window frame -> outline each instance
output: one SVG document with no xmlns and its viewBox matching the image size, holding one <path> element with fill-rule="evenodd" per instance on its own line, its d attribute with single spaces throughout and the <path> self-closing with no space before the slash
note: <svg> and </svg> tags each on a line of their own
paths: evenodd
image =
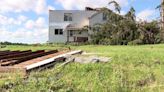
<svg viewBox="0 0 164 92">
<path fill-rule="evenodd" d="M 63 35 L 63 29 L 54 29 L 54 35 Z"/>
<path fill-rule="evenodd" d="M 64 13 L 64 21 L 73 21 L 73 17 L 72 13 Z"/>
<path fill-rule="evenodd" d="M 63 29 L 59 29 L 59 35 L 63 35 Z"/>
</svg>

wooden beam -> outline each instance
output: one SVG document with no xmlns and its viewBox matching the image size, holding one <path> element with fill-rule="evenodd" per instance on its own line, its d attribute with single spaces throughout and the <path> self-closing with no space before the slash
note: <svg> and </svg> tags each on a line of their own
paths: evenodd
<svg viewBox="0 0 164 92">
<path fill-rule="evenodd" d="M 55 62 L 55 60 L 65 57 L 71 55 L 79 54 L 82 53 L 82 50 L 75 50 L 77 51 L 73 51 L 63 54 L 50 58 L 36 63 L 26 66 L 25 65 L 26 70 L 30 70 L 41 66 L 46 65 L 50 63 Z"/>
</svg>

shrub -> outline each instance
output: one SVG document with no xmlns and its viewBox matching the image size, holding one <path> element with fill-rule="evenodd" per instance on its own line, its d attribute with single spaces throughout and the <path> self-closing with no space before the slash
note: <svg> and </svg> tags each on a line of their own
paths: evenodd
<svg viewBox="0 0 164 92">
<path fill-rule="evenodd" d="M 129 42 L 128 41 L 128 45 L 141 45 L 143 43 L 141 39 L 136 39 L 136 40 Z"/>
</svg>

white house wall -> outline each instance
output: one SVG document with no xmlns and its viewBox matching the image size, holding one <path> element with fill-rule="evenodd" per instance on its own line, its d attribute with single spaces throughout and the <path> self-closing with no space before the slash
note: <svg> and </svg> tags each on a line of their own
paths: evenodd
<svg viewBox="0 0 164 92">
<path fill-rule="evenodd" d="M 63 43 L 67 42 L 67 31 L 63 31 L 63 35 L 55 35 L 54 30 L 56 28 L 52 27 L 49 27 L 49 42 L 53 43 L 51 42 L 59 43 Z"/>
<path fill-rule="evenodd" d="M 77 28 L 81 28 L 85 26 L 89 26 L 89 20 L 88 18 L 92 16 L 92 15 L 96 13 L 95 11 L 91 11 L 77 10 L 52 10 L 54 11 L 50 10 L 49 13 L 49 25 L 52 23 L 60 23 L 58 24 L 63 23 L 70 23 L 74 25 L 76 25 Z M 53 42 L 57 43 L 60 42 L 62 43 L 67 41 L 67 32 L 65 31 L 63 35 L 54 35 L 54 31 L 55 27 L 53 27 L 49 26 L 49 42 Z M 68 22 L 69 21 L 64 21 L 64 13 L 72 13 L 72 21 Z"/>
<path fill-rule="evenodd" d="M 73 15 L 72 14 L 73 18 L 72 19 L 74 20 L 70 21 L 71 24 L 75 24 L 79 26 L 79 27 L 83 27 L 84 26 L 89 25 L 89 20 L 87 19 L 95 13 L 97 12 L 93 11 L 86 11 L 80 10 L 82 11 L 78 10 L 53 10 L 55 11 L 50 10 L 49 17 L 49 23 L 55 23 L 53 22 L 58 23 L 62 23 L 67 21 L 64 21 L 64 13 L 72 13 Z"/>
<path fill-rule="evenodd" d="M 89 19 L 89 23 L 92 28 L 95 24 L 102 24 L 106 22 L 106 21 L 103 20 L 103 13 L 99 13 L 97 14 L 93 17 Z"/>
</svg>

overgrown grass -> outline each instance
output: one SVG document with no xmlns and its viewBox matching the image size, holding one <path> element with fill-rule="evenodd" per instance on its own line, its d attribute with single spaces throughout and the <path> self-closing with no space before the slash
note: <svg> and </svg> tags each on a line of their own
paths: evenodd
<svg viewBox="0 0 164 92">
<path fill-rule="evenodd" d="M 85 64 L 73 63 L 69 64 L 62 68 L 56 69 L 55 68 L 44 70 L 46 71 L 38 72 L 32 72 L 28 79 L 23 81 L 22 80 L 18 81 L 17 82 L 10 91 L 15 92 L 48 92 L 52 91 L 57 92 L 109 92 L 163 92 L 164 90 L 164 45 L 162 44 L 160 45 L 154 45 L 132 46 L 99 46 L 95 45 L 77 46 L 69 46 L 73 49 L 81 49 L 88 52 L 99 53 L 98 55 L 110 57 L 112 58 L 112 61 L 108 63 Z M 56 45 L 50 46 L 44 45 L 42 46 L 6 46 L 8 47 L 2 50 L 6 50 L 8 49 L 13 50 L 21 50 L 30 49 L 34 50 L 43 49 L 52 49 L 68 47 L 68 46 L 60 45 Z"/>
</svg>

